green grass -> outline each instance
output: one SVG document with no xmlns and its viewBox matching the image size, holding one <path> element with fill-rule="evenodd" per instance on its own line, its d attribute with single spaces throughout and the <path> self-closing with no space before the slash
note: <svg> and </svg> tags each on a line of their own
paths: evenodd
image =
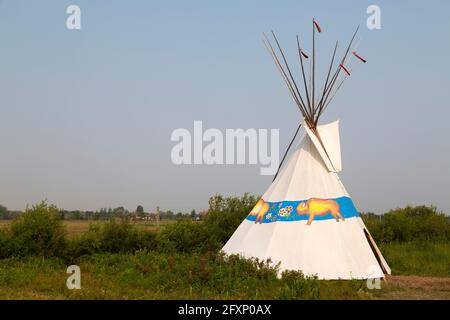
<svg viewBox="0 0 450 320">
<path fill-rule="evenodd" d="M 392 275 L 410 275 L 431 276 L 450 277 L 450 243 L 428 243 L 400 243 L 380 244 L 380 248 L 392 271 Z"/>
<path fill-rule="evenodd" d="M 0 299 L 366 299 L 418 297 L 450 298 L 448 283 L 433 288 L 421 287 L 412 283 L 410 287 L 393 282 L 382 282 L 383 290 L 367 290 L 365 281 L 321 281 L 313 279 L 307 279 L 294 273 L 282 279 L 277 278 L 274 270 L 266 267 L 257 268 L 254 263 L 241 259 L 226 260 L 218 256 L 182 253 L 161 253 L 150 251 L 138 251 L 137 253 L 109 254 L 105 253 L 85 256 L 75 262 L 81 267 L 81 290 L 68 290 L 65 285 L 68 275 L 66 271 L 67 265 L 63 260 L 56 258 L 47 259 L 36 257 L 13 258 L 0 260 Z M 424 275 L 448 277 L 450 245 L 432 244 L 421 246 L 414 244 L 391 244 L 380 246 L 395 275 Z"/>
<path fill-rule="evenodd" d="M 135 254 L 101 254 L 84 257 L 78 263 L 81 269 L 81 290 L 68 290 L 65 285 L 68 276 L 65 272 L 67 267 L 62 260 L 54 258 L 48 259 L 36 258 L 6 259 L 0 260 L 0 299 L 320 299 L 358 299 L 367 297 L 369 293 L 360 291 L 363 282 L 341 281 L 320 281 L 313 279 L 306 279 L 295 273 L 284 279 L 277 278 L 273 270 L 264 268 L 258 270 L 250 263 L 242 259 L 234 259 L 227 261 L 220 258 L 183 254 L 173 255 L 142 251 Z"/>
</svg>

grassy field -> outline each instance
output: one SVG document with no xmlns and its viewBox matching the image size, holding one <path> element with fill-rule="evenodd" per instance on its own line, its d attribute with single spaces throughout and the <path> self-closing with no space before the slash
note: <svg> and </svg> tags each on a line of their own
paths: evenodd
<svg viewBox="0 0 450 320">
<path fill-rule="evenodd" d="M 81 290 L 70 290 L 66 288 L 66 265 L 59 259 L 28 258 L 0 260 L 0 299 L 294 299 L 298 298 L 329 299 L 450 299 L 450 277 L 391 276 L 381 283 L 381 289 L 368 290 L 365 281 L 315 281 L 312 285 L 307 282 L 295 284 L 277 279 L 235 274 L 233 280 L 222 278 L 224 272 L 233 273 L 232 270 L 223 270 L 223 265 L 208 265 L 204 271 L 200 266 L 202 258 L 197 256 L 183 255 L 174 256 L 144 252 L 133 254 L 100 254 L 83 258 L 78 263 L 81 269 Z"/>
<path fill-rule="evenodd" d="M 423 276 L 450 277 L 450 243 L 392 243 L 390 244 L 380 244 L 380 249 L 390 266 L 394 275 Z"/>
</svg>

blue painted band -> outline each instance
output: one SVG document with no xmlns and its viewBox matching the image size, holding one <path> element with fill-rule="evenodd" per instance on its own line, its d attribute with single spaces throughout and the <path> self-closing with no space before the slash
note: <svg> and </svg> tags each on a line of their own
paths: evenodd
<svg viewBox="0 0 450 320">
<path fill-rule="evenodd" d="M 360 216 L 353 203 L 350 197 L 343 197 L 328 199 L 320 199 L 314 198 L 306 200 L 294 201 L 268 202 L 262 201 L 261 210 L 254 210 L 247 216 L 247 220 L 263 223 L 269 223 L 278 221 L 283 222 L 306 220 L 310 219 L 312 212 L 313 216 L 312 219 L 315 221 L 319 220 L 340 219 L 341 215 L 344 218 L 358 217 Z"/>
</svg>

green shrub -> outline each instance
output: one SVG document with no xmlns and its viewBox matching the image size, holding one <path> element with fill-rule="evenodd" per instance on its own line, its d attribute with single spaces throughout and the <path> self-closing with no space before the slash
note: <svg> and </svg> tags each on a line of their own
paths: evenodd
<svg viewBox="0 0 450 320">
<path fill-rule="evenodd" d="M 16 256 L 24 256 L 33 255 L 46 257 L 61 256 L 64 252 L 66 247 L 65 234 L 65 230 L 60 217 L 59 210 L 53 205 L 49 205 L 44 201 L 39 204 L 35 205 L 30 209 L 27 209 L 24 214 L 17 218 L 12 222 L 7 240 L 11 255 Z"/>
<path fill-rule="evenodd" d="M 279 299 L 320 299 L 320 287 L 319 282 L 316 277 L 305 277 L 301 271 L 284 271 L 282 274 L 282 281 L 284 285 L 281 289 L 279 295 Z"/>
<path fill-rule="evenodd" d="M 134 288 L 130 291 L 143 290 L 166 298 L 175 293 L 177 298 L 225 298 L 229 297 L 242 298 L 276 298 L 281 279 L 277 279 L 277 269 L 269 264 L 252 259 L 247 259 L 237 256 L 226 257 L 222 255 L 174 252 L 170 253 L 164 253 L 144 250 L 140 250 L 133 255 L 117 254 L 97 254 L 84 257 L 79 261 L 84 271 L 96 274 L 106 274 L 114 277 L 114 282 L 123 287 Z"/>
<path fill-rule="evenodd" d="M 208 213 L 202 222 L 194 222 L 190 219 L 182 219 L 165 227 L 159 236 L 158 250 L 167 252 L 169 251 L 192 252 L 216 252 L 220 250 L 254 206 L 259 198 L 246 194 L 242 197 L 230 197 L 226 198 L 220 195 L 216 195 L 210 198 Z"/>
<path fill-rule="evenodd" d="M 367 227 L 376 241 L 381 243 L 400 242 L 414 242 L 412 241 L 423 242 L 429 241 L 436 242 L 446 242 L 450 241 L 450 222 L 444 213 L 437 211 L 436 207 L 430 206 L 415 206 L 417 207 L 406 206 L 408 207 L 391 210 L 381 217 L 372 215 L 363 216 Z"/>
<path fill-rule="evenodd" d="M 108 223 L 104 224 L 101 229 L 101 237 L 100 250 L 106 252 L 127 252 L 140 249 L 146 245 L 141 242 L 140 232 L 136 228 L 126 221 L 118 223 L 113 220 Z"/>
<path fill-rule="evenodd" d="M 89 255 L 100 252 L 101 248 L 101 241 L 100 226 L 91 224 L 89 230 L 78 236 L 74 237 L 68 241 L 68 248 L 66 253 L 66 257 L 70 260 L 73 260 L 77 258 L 85 255 Z"/>
<path fill-rule="evenodd" d="M 250 212 L 260 197 L 252 196 L 247 193 L 242 197 L 231 197 L 225 198 L 220 195 L 216 195 L 210 198 L 208 213 L 204 221 L 204 223 L 213 241 L 220 246 L 224 245 L 242 222 Z"/>
<path fill-rule="evenodd" d="M 172 224 L 166 226 L 160 233 L 158 239 L 158 250 L 162 252 L 171 252 L 175 251 L 184 252 L 193 252 L 204 251 L 208 247 L 209 241 L 209 235 L 203 223 L 199 222 L 195 222 L 190 219 L 181 219 Z"/>
<path fill-rule="evenodd" d="M 134 252 L 141 249 L 156 249 L 156 234 L 152 232 L 139 230 L 125 219 L 119 222 L 112 220 L 101 225 L 91 225 L 89 231 L 71 240 L 68 247 L 67 258 L 74 259 L 84 255 L 89 255 L 102 252 L 117 253 Z"/>
<path fill-rule="evenodd" d="M 2 229 L 0 229 L 0 260 L 9 256 L 9 239 L 8 235 L 6 231 Z"/>
</svg>

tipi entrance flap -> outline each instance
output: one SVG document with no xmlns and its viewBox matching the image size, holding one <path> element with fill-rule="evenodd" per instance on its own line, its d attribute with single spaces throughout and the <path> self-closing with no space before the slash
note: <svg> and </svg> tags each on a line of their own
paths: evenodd
<svg viewBox="0 0 450 320">
<path fill-rule="evenodd" d="M 330 123 L 317 126 L 317 129 L 328 156 L 336 172 L 342 171 L 341 154 L 340 144 L 339 127 L 339 120 Z"/>
<path fill-rule="evenodd" d="M 307 134 L 313 143 L 315 147 L 320 155 L 328 171 L 333 172 L 337 172 L 332 163 L 329 156 L 328 156 L 327 152 L 322 145 L 323 141 L 321 142 L 315 133 L 310 129 L 306 123 L 304 121 L 303 126 Z"/>
</svg>

